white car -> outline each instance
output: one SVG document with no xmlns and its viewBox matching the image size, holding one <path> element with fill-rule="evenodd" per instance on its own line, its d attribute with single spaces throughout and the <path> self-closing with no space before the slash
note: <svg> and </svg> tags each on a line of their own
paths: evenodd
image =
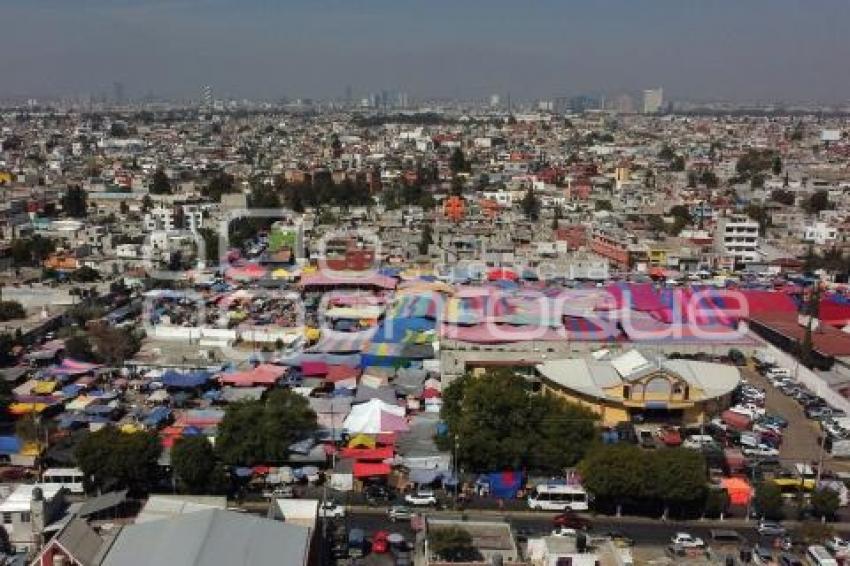
<svg viewBox="0 0 850 566">
<path fill-rule="evenodd" d="M 682 443 L 682 448 L 695 449 L 701 449 L 707 446 L 713 446 L 716 442 L 713 437 L 706 435 L 690 435 Z"/>
<path fill-rule="evenodd" d="M 780 453 L 778 449 L 769 446 L 765 444 L 759 444 L 758 446 L 749 448 L 743 448 L 743 454 L 749 457 L 770 458 L 777 458 Z"/>
<path fill-rule="evenodd" d="M 847 558 L 850 554 L 850 542 L 837 536 L 832 536 L 825 544 L 826 548 L 838 558 Z"/>
<path fill-rule="evenodd" d="M 704 542 L 701 538 L 692 536 L 688 533 L 679 532 L 675 534 L 671 539 L 671 544 L 686 548 L 701 548 L 705 546 Z"/>
<path fill-rule="evenodd" d="M 437 499 L 433 491 L 417 491 L 417 492 L 406 495 L 404 499 L 410 505 L 418 506 L 437 505 Z"/>
<path fill-rule="evenodd" d="M 335 518 L 340 519 L 345 517 L 346 512 L 343 506 L 330 501 L 328 501 L 321 504 L 319 508 L 319 518 Z"/>
<path fill-rule="evenodd" d="M 563 537 L 577 537 L 578 532 L 574 529 L 562 526 L 560 526 L 552 531 L 552 536 Z"/>
</svg>

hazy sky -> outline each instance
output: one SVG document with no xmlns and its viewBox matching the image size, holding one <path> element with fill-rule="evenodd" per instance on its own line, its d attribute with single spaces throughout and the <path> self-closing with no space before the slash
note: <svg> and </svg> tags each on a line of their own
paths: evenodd
<svg viewBox="0 0 850 566">
<path fill-rule="evenodd" d="M 477 96 L 509 92 L 518 97 L 536 97 L 592 91 L 611 92 L 663 86 L 669 98 L 850 101 L 850 0 L 0 0 L 0 95 L 111 94 L 113 81 L 122 81 L 128 94 L 135 97 L 151 91 L 161 95 L 197 97 L 203 84 L 212 84 L 216 96 L 341 96 L 349 84 L 357 96 L 383 89 L 407 90 L 412 96 Z"/>
</svg>

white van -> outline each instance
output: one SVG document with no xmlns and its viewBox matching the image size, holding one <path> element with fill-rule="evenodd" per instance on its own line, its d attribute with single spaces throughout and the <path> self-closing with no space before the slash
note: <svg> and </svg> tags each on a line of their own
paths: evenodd
<svg viewBox="0 0 850 566">
<path fill-rule="evenodd" d="M 825 547 L 818 545 L 808 546 L 805 558 L 808 563 L 812 566 L 838 566 L 838 562 L 829 552 Z"/>
<path fill-rule="evenodd" d="M 788 368 L 782 367 L 773 367 L 768 370 L 765 375 L 768 379 L 787 378 L 791 378 L 791 372 Z"/>
<path fill-rule="evenodd" d="M 542 484 L 535 487 L 531 492 L 528 498 L 528 504 L 531 509 L 550 511 L 585 511 L 589 509 L 588 494 L 581 486 L 573 485 L 549 484 Z"/>
<path fill-rule="evenodd" d="M 79 494 L 84 494 L 84 474 L 79 468 L 49 468 L 44 472 L 40 483 L 47 485 L 57 485 L 65 488 L 72 493 Z"/>
</svg>

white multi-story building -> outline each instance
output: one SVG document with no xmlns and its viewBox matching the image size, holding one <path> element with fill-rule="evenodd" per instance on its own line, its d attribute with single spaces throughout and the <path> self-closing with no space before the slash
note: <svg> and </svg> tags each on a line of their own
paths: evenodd
<svg viewBox="0 0 850 566">
<path fill-rule="evenodd" d="M 838 237 L 838 230 L 834 227 L 824 222 L 818 222 L 805 227 L 803 238 L 803 241 L 820 245 L 824 245 L 835 242 Z"/>
<path fill-rule="evenodd" d="M 663 88 L 658 88 L 656 89 L 648 89 L 643 91 L 643 113 L 648 114 L 654 114 L 659 112 L 663 105 Z"/>
<path fill-rule="evenodd" d="M 715 247 L 726 257 L 736 263 L 744 263 L 759 261 L 759 223 L 745 216 L 734 216 L 720 219 L 715 232 Z"/>
<path fill-rule="evenodd" d="M 144 228 L 146 232 L 163 231 L 171 231 L 177 229 L 177 225 L 174 209 L 163 207 L 157 207 L 148 211 L 144 217 Z M 202 208 L 196 205 L 184 205 L 181 210 L 183 218 L 182 224 L 184 229 L 194 232 L 203 227 L 203 212 Z"/>
<path fill-rule="evenodd" d="M 66 491 L 59 484 L 21 484 L 14 487 L 6 485 L 0 494 L 0 519 L 10 545 L 17 550 L 28 551 L 37 547 L 45 527 L 53 522 L 64 503 L 64 495 Z"/>
</svg>

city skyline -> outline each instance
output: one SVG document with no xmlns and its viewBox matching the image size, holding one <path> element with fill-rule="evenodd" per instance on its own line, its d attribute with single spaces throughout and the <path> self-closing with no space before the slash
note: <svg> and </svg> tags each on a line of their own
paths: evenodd
<svg viewBox="0 0 850 566">
<path fill-rule="evenodd" d="M 72 6 L 52 0 L 29 2 L 10 0 L 4 8 L 8 21 L 16 22 L 0 40 L 0 72 L 5 78 L 0 96 L 82 96 L 111 91 L 120 82 L 124 96 L 137 99 L 150 92 L 172 99 L 197 98 L 204 85 L 212 85 L 216 93 L 226 97 L 272 99 L 290 97 L 339 98 L 348 85 L 358 97 L 388 88 L 410 93 L 415 98 L 485 98 L 497 92 L 520 100 L 595 92 L 637 92 L 663 85 L 667 99 L 846 102 L 850 84 L 846 61 L 850 51 L 841 34 L 850 14 L 848 4 L 830 0 L 812 5 L 793 0 L 769 2 L 690 4 L 656 1 L 640 3 L 612 0 L 600 3 L 539 1 L 521 9 L 506 1 L 470 2 L 457 6 L 443 0 L 426 4 L 373 1 L 357 5 L 332 0 L 308 3 L 297 0 L 278 5 L 262 0 L 234 3 L 226 0 L 144 1 L 81 0 Z"/>
</svg>

